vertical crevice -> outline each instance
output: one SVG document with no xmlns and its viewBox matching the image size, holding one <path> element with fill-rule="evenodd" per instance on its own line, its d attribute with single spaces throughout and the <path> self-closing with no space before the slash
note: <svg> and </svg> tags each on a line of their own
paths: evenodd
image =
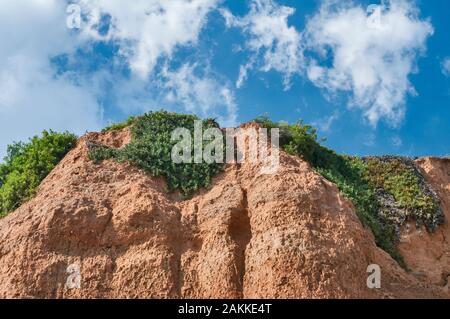
<svg viewBox="0 0 450 319">
<path fill-rule="evenodd" d="M 203 240 L 198 232 L 196 219 L 199 209 L 198 205 L 196 202 L 193 207 L 194 210 L 193 215 L 195 217 L 193 224 L 185 221 L 184 222 L 180 211 L 180 216 L 179 221 L 180 231 L 177 236 L 177 252 L 176 256 L 177 266 L 177 290 L 178 298 L 193 298 L 195 295 L 196 276 L 196 272 L 190 266 L 190 258 L 183 260 L 185 254 L 197 256 L 202 249 L 203 244 Z"/>
<path fill-rule="evenodd" d="M 235 244 L 235 261 L 238 291 L 238 297 L 243 299 L 244 285 L 244 280 L 246 269 L 246 253 L 247 247 L 252 237 L 251 227 L 247 201 L 247 194 L 246 190 L 243 190 L 243 200 L 241 208 L 232 212 L 229 227 L 229 233 L 231 238 Z"/>
<path fill-rule="evenodd" d="M 184 230 L 184 226 L 182 222 L 182 213 L 179 209 L 177 216 L 177 225 L 176 229 L 179 230 L 174 233 L 174 242 L 177 244 L 173 247 L 174 261 L 174 265 L 175 269 L 173 269 L 173 273 L 175 277 L 174 280 L 174 285 L 171 294 L 173 296 L 176 298 L 182 298 L 182 289 L 184 282 L 184 275 L 182 266 L 182 257 L 184 249 L 184 244 L 185 240 L 184 235 L 185 234 Z"/>
</svg>

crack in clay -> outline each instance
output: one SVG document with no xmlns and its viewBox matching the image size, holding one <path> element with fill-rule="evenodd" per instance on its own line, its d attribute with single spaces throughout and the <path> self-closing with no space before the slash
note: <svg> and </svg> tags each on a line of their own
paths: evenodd
<svg viewBox="0 0 450 319">
<path fill-rule="evenodd" d="M 229 227 L 230 235 L 232 239 L 236 245 L 236 251 L 235 249 L 236 258 L 235 262 L 238 280 L 238 290 L 239 298 L 244 298 L 244 284 L 246 269 L 246 254 L 247 248 L 251 240 L 252 236 L 250 218 L 248 210 L 247 193 L 246 189 L 242 189 L 243 194 L 242 205 L 239 210 L 233 211 L 231 217 Z"/>
</svg>

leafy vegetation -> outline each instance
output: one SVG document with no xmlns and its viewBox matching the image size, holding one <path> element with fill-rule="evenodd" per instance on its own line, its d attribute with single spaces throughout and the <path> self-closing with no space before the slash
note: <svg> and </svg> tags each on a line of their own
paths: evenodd
<svg viewBox="0 0 450 319">
<path fill-rule="evenodd" d="M 365 159 L 337 154 L 333 151 L 321 145 L 317 135 L 316 129 L 301 122 L 294 124 L 272 122 L 267 116 L 263 116 L 254 120 L 267 128 L 280 127 L 280 146 L 288 153 L 302 157 L 307 161 L 323 176 L 337 185 L 340 190 L 353 202 L 358 216 L 364 225 L 372 230 L 378 246 L 386 251 L 404 267 L 406 267 L 402 257 L 396 248 L 399 237 L 399 227 L 409 218 L 413 218 L 419 223 L 423 223 L 432 231 L 442 220 L 442 213 L 437 202 L 433 197 L 431 192 L 415 173 L 412 164 L 408 166 L 404 161 L 398 160 L 387 161 L 379 158 L 371 158 Z M 393 199 L 393 203 L 389 203 L 383 195 Z M 404 214 L 403 218 L 398 216 Z"/>
<path fill-rule="evenodd" d="M 43 132 L 41 137 L 37 136 L 32 138 L 26 143 L 18 142 L 8 146 L 7 153 L 3 164 L 0 164 L 0 216 L 3 217 L 18 207 L 33 196 L 37 188 L 41 182 L 75 144 L 77 139 L 75 135 L 68 133 L 57 133 L 50 130 Z"/>
<path fill-rule="evenodd" d="M 95 161 L 99 161 L 107 159 L 114 159 L 120 162 L 128 161 L 134 164 L 141 168 L 153 176 L 164 176 L 167 181 L 169 191 L 180 190 L 183 195 L 187 196 L 201 188 L 209 186 L 211 179 L 223 169 L 223 164 L 217 163 L 183 163 L 177 164 L 173 162 L 171 156 L 173 146 L 178 142 L 171 140 L 172 132 L 178 128 L 185 128 L 189 130 L 192 140 L 194 133 L 194 122 L 199 120 L 196 116 L 190 115 L 183 115 L 162 111 L 157 112 L 150 112 L 138 118 L 134 118 L 131 126 L 132 138 L 132 142 L 122 149 L 113 149 L 103 146 L 95 147 L 89 154 L 90 158 Z M 203 131 L 204 130 L 218 126 L 213 119 L 202 120 Z M 194 143 L 191 143 L 191 151 L 194 155 Z M 206 146 L 204 142 L 202 152 Z"/>
<path fill-rule="evenodd" d="M 380 197 L 379 201 L 387 202 L 382 208 L 381 213 L 385 219 L 395 226 L 398 231 L 402 223 L 409 219 L 414 219 L 419 226 L 424 225 L 432 232 L 443 220 L 443 215 L 436 197 L 427 186 L 411 160 L 407 158 L 384 156 L 386 157 L 372 157 L 366 158 L 367 168 L 365 175 L 371 186 L 375 188 Z M 388 202 L 394 200 L 395 204 Z M 387 193 L 388 197 L 382 195 Z"/>
</svg>

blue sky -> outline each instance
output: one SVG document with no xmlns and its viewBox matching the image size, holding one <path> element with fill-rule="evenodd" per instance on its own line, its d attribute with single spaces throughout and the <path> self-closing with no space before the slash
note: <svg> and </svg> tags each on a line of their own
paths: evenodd
<svg viewBox="0 0 450 319">
<path fill-rule="evenodd" d="M 7 143 L 23 140 L 45 129 L 68 130 L 80 134 L 146 111 L 164 109 L 218 118 L 223 125 L 234 125 L 267 113 L 274 119 L 294 122 L 299 118 L 318 127 L 320 136 L 327 138 L 326 145 L 342 153 L 363 155 L 388 153 L 415 156 L 450 154 L 450 25 L 448 0 L 337 1 L 333 0 L 259 0 L 237 1 L 203 0 L 136 0 L 132 2 L 119 0 L 84 0 L 67 2 L 56 0 L 0 0 L 0 34 L 3 43 L 0 48 L 0 156 L 4 156 Z"/>
</svg>

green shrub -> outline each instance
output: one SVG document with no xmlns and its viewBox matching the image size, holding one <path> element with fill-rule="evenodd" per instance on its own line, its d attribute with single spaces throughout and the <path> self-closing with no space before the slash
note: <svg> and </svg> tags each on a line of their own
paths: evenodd
<svg viewBox="0 0 450 319">
<path fill-rule="evenodd" d="M 4 216 L 18 207 L 24 202 L 34 196 L 36 189 L 42 181 L 76 143 L 77 137 L 69 133 L 57 133 L 50 130 L 43 132 L 41 137 L 36 136 L 30 139 L 28 143 L 19 142 L 8 146 L 8 151 L 3 164 L 0 164 L 0 215 Z"/>
<path fill-rule="evenodd" d="M 367 179 L 373 187 L 377 189 L 379 194 L 386 193 L 392 197 L 395 201 L 395 208 L 391 210 L 388 204 L 383 211 L 384 218 L 399 230 L 403 222 L 409 219 L 414 220 L 420 226 L 424 225 L 432 232 L 443 220 L 443 214 L 441 210 L 437 199 L 432 192 L 427 186 L 422 177 L 418 172 L 412 160 L 400 157 L 370 157 L 366 158 L 367 168 L 365 175 Z"/>
<path fill-rule="evenodd" d="M 95 147 L 89 154 L 90 160 L 99 161 L 107 159 L 114 159 L 120 162 L 129 162 L 134 164 L 154 176 L 164 176 L 167 182 L 169 191 L 180 190 L 184 196 L 188 196 L 200 188 L 209 186 L 211 179 L 223 169 L 223 164 L 217 163 L 210 164 L 206 163 L 185 163 L 177 164 L 173 163 L 171 156 L 173 146 L 178 142 L 172 141 L 171 136 L 173 131 L 178 128 L 185 128 L 189 130 L 193 141 L 194 121 L 199 120 L 196 116 L 190 115 L 181 115 L 164 111 L 150 112 L 140 117 L 134 119 L 131 127 L 132 137 L 132 141 L 122 149 L 113 149 L 103 146 Z M 214 120 L 209 119 L 202 121 L 203 130 L 217 126 Z M 191 145 L 192 154 L 195 145 Z M 203 143 L 203 150 L 206 144 Z"/>
</svg>

